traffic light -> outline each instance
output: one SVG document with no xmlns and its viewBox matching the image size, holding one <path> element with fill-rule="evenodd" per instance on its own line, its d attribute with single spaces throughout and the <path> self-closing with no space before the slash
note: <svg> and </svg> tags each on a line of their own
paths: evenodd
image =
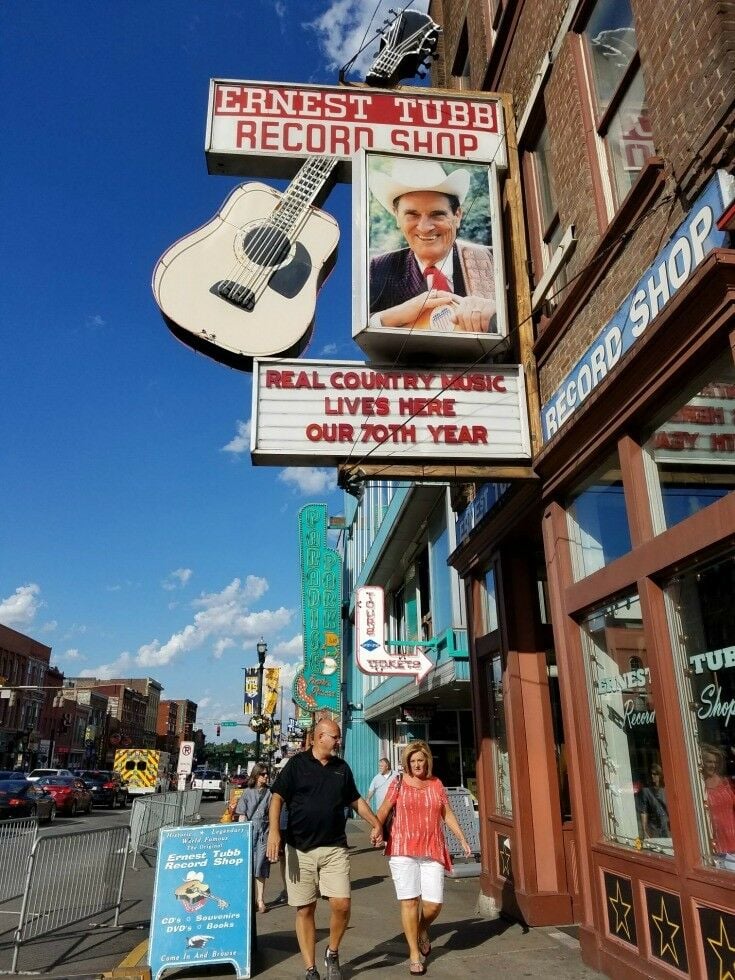
<svg viewBox="0 0 735 980">
<path fill-rule="evenodd" d="M 220 737 L 221 726 L 218 723 L 216 726 L 216 736 L 219 737 Z"/>
</svg>

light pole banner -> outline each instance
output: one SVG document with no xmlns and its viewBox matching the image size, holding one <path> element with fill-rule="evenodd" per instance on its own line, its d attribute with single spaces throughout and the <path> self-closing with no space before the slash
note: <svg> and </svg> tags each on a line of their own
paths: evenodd
<svg viewBox="0 0 735 980">
<path fill-rule="evenodd" d="M 244 682 L 244 693 L 243 712 L 245 716 L 250 717 L 260 713 L 260 706 L 258 696 L 258 667 L 250 667 L 245 669 Z"/>
<path fill-rule="evenodd" d="M 264 672 L 264 701 L 262 713 L 268 717 L 273 717 L 277 707 L 280 684 L 280 667 L 267 667 Z"/>
</svg>

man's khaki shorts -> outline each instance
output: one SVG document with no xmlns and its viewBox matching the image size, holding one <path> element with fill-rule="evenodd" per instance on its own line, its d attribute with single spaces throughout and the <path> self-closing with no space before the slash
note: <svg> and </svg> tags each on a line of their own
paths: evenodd
<svg viewBox="0 0 735 980">
<path fill-rule="evenodd" d="M 305 852 L 287 845 L 286 853 L 288 905 L 298 907 L 308 905 L 316 901 L 320 895 L 326 898 L 349 898 L 351 893 L 350 884 L 350 866 L 349 853 L 346 847 L 338 846 L 321 846 Z"/>
</svg>

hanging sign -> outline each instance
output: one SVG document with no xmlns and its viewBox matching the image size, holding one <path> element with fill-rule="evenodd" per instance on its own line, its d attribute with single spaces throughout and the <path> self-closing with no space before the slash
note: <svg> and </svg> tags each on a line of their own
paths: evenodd
<svg viewBox="0 0 735 980">
<path fill-rule="evenodd" d="M 384 591 L 381 587 L 371 586 L 364 586 L 357 589 L 355 595 L 355 648 L 358 667 L 363 673 L 388 676 L 401 675 L 414 675 L 418 684 L 435 665 L 419 646 L 395 648 L 389 653 L 385 646 L 384 627 Z"/>
<path fill-rule="evenodd" d="M 313 156 L 334 157 L 345 163 L 336 170 L 338 179 L 349 180 L 351 158 L 360 148 L 479 161 L 505 168 L 507 164 L 502 106 L 497 96 L 476 92 L 470 97 L 437 95 L 414 87 L 384 91 L 352 87 L 322 86 L 213 79 L 210 86 L 205 152 L 209 173 L 255 176 L 293 176 L 300 160 Z"/>
</svg>

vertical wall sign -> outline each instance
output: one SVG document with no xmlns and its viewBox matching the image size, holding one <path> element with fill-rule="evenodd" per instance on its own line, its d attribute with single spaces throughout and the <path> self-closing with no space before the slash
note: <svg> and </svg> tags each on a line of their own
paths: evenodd
<svg viewBox="0 0 735 980">
<path fill-rule="evenodd" d="M 355 591 L 355 655 L 359 669 L 366 674 L 387 676 L 402 675 L 414 675 L 418 684 L 435 665 L 426 655 L 418 644 L 411 647 L 392 647 L 389 652 L 385 647 L 384 614 L 384 591 L 382 587 L 372 586 L 362 586 Z"/>
<path fill-rule="evenodd" d="M 302 586 L 302 606 L 304 649 L 304 667 L 298 671 L 293 684 L 293 701 L 308 713 L 324 709 L 336 712 L 341 710 L 342 642 L 342 561 L 337 551 L 327 546 L 327 509 L 325 504 L 310 504 L 302 508 L 299 514 L 299 534 Z"/>
</svg>

